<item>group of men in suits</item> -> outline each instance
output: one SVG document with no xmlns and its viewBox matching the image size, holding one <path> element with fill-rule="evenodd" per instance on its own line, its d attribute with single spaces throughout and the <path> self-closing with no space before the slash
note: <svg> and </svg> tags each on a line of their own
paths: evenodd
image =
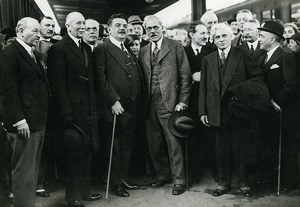
<svg viewBox="0 0 300 207">
<path fill-rule="evenodd" d="M 60 41 L 49 47 L 40 42 L 40 24 L 34 18 L 26 17 L 19 21 L 16 28 L 18 38 L 1 55 L 0 68 L 1 88 L 0 93 L 4 111 L 3 117 L 8 139 L 13 149 L 12 164 L 12 175 L 14 199 L 14 206 L 30 207 L 35 205 L 35 193 L 39 165 L 45 133 L 49 97 L 51 97 L 51 111 L 55 116 L 65 153 L 66 175 L 66 199 L 69 207 L 84 207 L 81 200 L 92 201 L 102 198 L 100 194 L 91 192 L 91 174 L 93 153 L 99 148 L 99 120 L 108 123 L 106 130 L 110 131 L 114 127 L 110 124 L 116 120 L 116 128 L 113 146 L 110 189 L 116 196 L 129 197 L 128 189 L 136 189 L 140 186 L 128 183 L 127 174 L 139 115 L 143 114 L 150 156 L 157 176 L 150 184 L 155 188 L 173 182 L 172 195 L 179 195 L 185 192 L 187 182 L 184 169 L 183 151 L 180 140 L 172 134 L 168 127 L 168 121 L 174 111 L 184 111 L 189 107 L 195 118 L 211 129 L 205 133 L 207 138 L 212 138 L 215 150 L 216 163 L 210 167 L 219 185 L 212 195 L 220 196 L 229 191 L 231 186 L 230 172 L 232 167 L 231 151 L 233 152 L 238 176 L 239 188 L 247 198 L 253 195 L 248 176 L 253 151 L 245 149 L 255 149 L 255 145 L 263 131 L 272 134 L 272 121 L 267 114 L 270 105 L 276 111 L 282 111 L 283 119 L 283 175 L 286 186 L 291 188 L 294 183 L 294 154 L 289 152 L 290 139 L 293 135 L 294 123 L 291 115 L 296 106 L 293 100 L 296 95 L 297 78 L 295 61 L 293 56 L 279 47 L 283 32 L 283 26 L 275 21 L 266 21 L 262 27 L 254 20 L 243 22 L 243 37 L 247 42 L 234 45 L 232 30 L 226 24 L 211 22 L 212 27 L 208 30 L 204 24 L 195 25 L 190 31 L 191 45 L 185 48 L 178 42 L 164 37 L 162 20 L 152 15 L 145 17 L 143 25 L 150 42 L 141 49 L 138 58 L 123 44 L 127 34 L 127 18 L 121 14 L 113 14 L 108 21 L 109 38 L 102 44 L 95 48 L 98 23 L 94 21 L 87 21 L 80 12 L 71 12 L 66 18 L 67 34 Z M 250 105 L 242 94 L 260 95 L 261 105 Z M 53 22 L 46 17 L 43 21 L 53 29 Z M 258 154 L 264 161 L 267 156 L 262 149 Z M 210 42 L 215 43 L 214 47 L 207 45 L 210 31 Z M 249 111 L 264 115 L 254 117 Z M 199 130 L 196 136 L 202 136 L 203 130 Z M 246 113 L 241 117 L 239 113 L 241 109 Z M 43 53 L 39 48 L 50 50 Z M 258 91 L 259 86 L 266 90 Z M 251 124 L 254 119 L 258 125 Z M 260 124 L 266 120 L 266 125 Z M 37 48 L 33 53 L 33 47 Z"/>
</svg>

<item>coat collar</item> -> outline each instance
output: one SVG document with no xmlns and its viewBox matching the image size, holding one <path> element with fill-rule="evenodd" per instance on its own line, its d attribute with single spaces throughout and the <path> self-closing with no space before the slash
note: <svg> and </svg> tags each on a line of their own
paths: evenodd
<svg viewBox="0 0 300 207">
<path fill-rule="evenodd" d="M 84 58 L 83 54 L 81 50 L 82 49 L 78 47 L 74 41 L 69 35 L 65 35 L 64 38 L 64 39 L 66 42 L 67 46 L 71 52 L 75 54 L 76 56 L 82 60 L 84 60 Z"/>
<path fill-rule="evenodd" d="M 108 47 L 107 48 L 109 53 L 111 53 L 111 54 L 118 64 L 127 72 L 128 72 L 126 66 L 126 64 L 120 52 L 120 51 L 124 52 L 123 51 L 111 42 L 110 39 L 107 39 L 106 43 Z"/>
</svg>

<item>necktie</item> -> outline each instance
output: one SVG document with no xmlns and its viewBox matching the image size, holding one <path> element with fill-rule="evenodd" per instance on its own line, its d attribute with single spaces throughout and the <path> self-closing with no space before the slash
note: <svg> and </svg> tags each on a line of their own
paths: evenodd
<svg viewBox="0 0 300 207">
<path fill-rule="evenodd" d="M 225 53 L 222 49 L 221 54 L 221 58 L 220 56 L 221 60 L 222 65 L 224 65 L 225 61 Z"/>
<path fill-rule="evenodd" d="M 196 50 L 197 55 L 196 53 L 197 57 L 200 53 L 200 51 L 198 47 Z"/>
<path fill-rule="evenodd" d="M 37 61 L 32 49 L 31 50 L 30 55 L 33 60 L 37 63 Z"/>
<path fill-rule="evenodd" d="M 251 45 L 251 48 L 250 49 L 252 55 L 254 52 L 254 48 L 252 43 Z"/>
<path fill-rule="evenodd" d="M 155 46 L 153 51 L 153 55 L 155 59 L 156 61 L 158 57 L 158 55 L 159 49 L 157 43 L 158 42 L 154 42 Z"/>
<path fill-rule="evenodd" d="M 268 60 L 268 55 L 267 53 L 265 60 L 264 59 L 264 64 L 266 64 Z"/>
</svg>

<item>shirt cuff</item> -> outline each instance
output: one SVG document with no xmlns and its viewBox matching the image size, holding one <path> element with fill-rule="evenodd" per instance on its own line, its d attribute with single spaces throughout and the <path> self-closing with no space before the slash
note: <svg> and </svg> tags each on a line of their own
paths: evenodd
<svg viewBox="0 0 300 207">
<path fill-rule="evenodd" d="M 16 122 L 18 123 L 13 124 L 13 127 L 16 127 L 22 124 L 26 123 L 26 119 L 23 119 L 23 120 Z"/>
</svg>

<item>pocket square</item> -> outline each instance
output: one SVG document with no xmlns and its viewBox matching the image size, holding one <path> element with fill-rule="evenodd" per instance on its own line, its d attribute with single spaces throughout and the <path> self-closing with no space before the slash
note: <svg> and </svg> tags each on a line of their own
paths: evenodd
<svg viewBox="0 0 300 207">
<path fill-rule="evenodd" d="M 271 69 L 275 69 L 280 67 L 277 65 L 277 64 L 273 64 L 270 68 Z"/>
</svg>

